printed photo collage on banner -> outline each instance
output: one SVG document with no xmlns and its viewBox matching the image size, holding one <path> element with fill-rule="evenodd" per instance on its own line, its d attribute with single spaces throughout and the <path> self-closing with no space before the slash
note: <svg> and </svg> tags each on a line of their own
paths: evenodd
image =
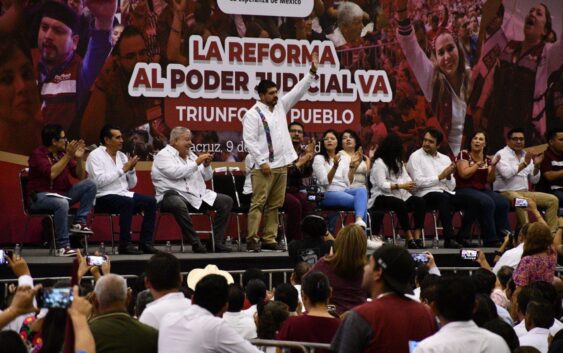
<svg viewBox="0 0 563 353">
<path fill-rule="evenodd" d="M 504 133 L 515 126 L 525 128 L 528 146 L 542 144 L 547 128 L 563 121 L 561 66 L 563 62 L 561 3 L 551 0 L 544 5 L 527 0 L 448 0 L 359 0 L 349 1 L 327 0 L 121 0 L 69 0 L 61 2 L 34 0 L 25 3 L 0 1 L 0 151 L 26 155 L 41 143 L 40 128 L 47 123 L 61 123 L 70 139 L 84 139 L 87 145 L 98 144 L 100 128 L 108 122 L 120 127 L 125 137 L 124 150 L 148 162 L 166 145 L 171 127 L 180 125 L 191 129 L 194 152 L 213 152 L 215 162 L 242 162 L 246 155 L 241 120 L 258 97 L 254 87 L 265 77 L 276 82 L 281 93 L 287 92 L 308 72 L 313 52 L 319 55 L 317 79 L 303 99 L 288 113 L 288 122 L 298 121 L 305 126 L 305 143 L 314 137 L 318 142 L 324 130 L 357 130 L 364 151 L 369 151 L 391 132 L 401 136 L 406 157 L 421 145 L 421 132 L 429 126 L 443 130 L 445 138 L 441 150 L 455 157 L 465 145 L 465 137 L 479 129 L 488 131 L 490 154 L 504 145 Z"/>
</svg>

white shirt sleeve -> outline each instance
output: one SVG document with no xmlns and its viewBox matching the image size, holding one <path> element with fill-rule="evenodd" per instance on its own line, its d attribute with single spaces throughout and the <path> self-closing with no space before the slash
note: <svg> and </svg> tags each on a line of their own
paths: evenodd
<svg viewBox="0 0 563 353">
<path fill-rule="evenodd" d="M 391 186 L 392 182 L 388 179 L 387 180 L 386 171 L 390 169 L 385 165 L 386 164 L 379 159 L 374 162 L 372 167 L 371 172 L 370 180 L 372 184 L 377 186 L 381 190 L 386 193 L 391 193 Z"/>
<path fill-rule="evenodd" d="M 242 122 L 243 124 L 243 138 L 244 142 L 249 154 L 251 155 L 257 166 L 261 165 L 268 162 L 268 159 L 262 155 L 260 151 L 259 130 L 257 129 L 263 128 L 261 120 L 257 113 L 250 109 L 245 115 Z"/>
<path fill-rule="evenodd" d="M 329 184 L 328 181 L 328 174 L 325 167 L 325 162 L 324 156 L 323 156 L 319 154 L 314 157 L 313 164 L 312 169 L 313 167 L 313 177 L 317 179 L 318 184 L 321 185 L 325 186 Z"/>
<path fill-rule="evenodd" d="M 314 76 L 309 73 L 303 77 L 293 88 L 293 89 L 283 96 L 280 100 L 285 112 L 288 112 L 296 103 L 300 101 L 302 97 L 306 94 L 307 91 L 314 79 Z"/>
<path fill-rule="evenodd" d="M 95 182 L 96 186 L 100 189 L 112 183 L 124 175 L 124 171 L 120 169 L 106 170 L 103 159 L 96 150 L 89 155 L 87 159 L 86 168 L 90 178 Z"/>
<path fill-rule="evenodd" d="M 153 167 L 157 170 L 168 179 L 175 180 L 185 178 L 195 172 L 198 168 L 197 164 L 191 160 L 187 160 L 187 164 L 188 165 L 184 166 L 174 161 L 174 156 L 168 153 L 158 153 L 153 162 Z"/>
<path fill-rule="evenodd" d="M 416 39 L 414 28 L 411 28 L 411 33 L 405 36 L 400 34 L 397 29 L 397 39 L 407 60 L 409 65 L 412 69 L 415 76 L 423 92 L 425 97 L 428 102 L 432 101 L 433 90 L 432 89 L 432 80 L 434 73 L 434 66 L 420 47 Z"/>
<path fill-rule="evenodd" d="M 259 349 L 246 340 L 225 322 L 223 322 L 220 327 L 218 331 L 217 340 L 218 338 L 217 345 L 218 352 L 231 353 L 262 353 Z"/>
<path fill-rule="evenodd" d="M 421 161 L 416 156 L 411 155 L 411 159 L 410 157 L 407 164 L 407 170 L 409 174 L 413 180 L 416 184 L 417 189 L 423 189 L 436 186 L 439 184 L 439 180 L 438 176 L 428 176 L 423 174 L 422 169 Z"/>
<path fill-rule="evenodd" d="M 139 322 L 143 323 L 154 328 L 158 330 L 159 329 L 158 324 L 159 322 L 155 316 L 154 318 L 154 314 L 149 311 L 145 309 L 139 318 Z"/>
<path fill-rule="evenodd" d="M 497 154 L 501 156 L 501 158 L 496 167 L 496 171 L 498 175 L 500 175 L 502 179 L 510 179 L 518 173 L 518 165 L 514 159 L 499 151 Z"/>
</svg>

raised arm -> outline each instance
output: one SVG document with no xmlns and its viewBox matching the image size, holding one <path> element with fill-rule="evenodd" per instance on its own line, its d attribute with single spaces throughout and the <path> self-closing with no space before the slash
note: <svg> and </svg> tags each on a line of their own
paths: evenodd
<svg viewBox="0 0 563 353">
<path fill-rule="evenodd" d="M 315 77 L 317 71 L 318 65 L 318 57 L 315 52 L 312 56 L 312 60 L 311 67 L 309 73 L 300 80 L 293 88 L 293 89 L 283 96 L 280 100 L 280 102 L 286 112 L 290 110 L 305 94 L 313 81 Z"/>
</svg>

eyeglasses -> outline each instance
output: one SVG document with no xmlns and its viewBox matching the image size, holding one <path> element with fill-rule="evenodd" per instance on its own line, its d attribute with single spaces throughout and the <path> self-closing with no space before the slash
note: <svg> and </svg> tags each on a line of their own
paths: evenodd
<svg viewBox="0 0 563 353">
<path fill-rule="evenodd" d="M 142 49 L 137 52 L 131 52 L 124 55 L 122 55 L 122 58 L 129 60 L 132 60 L 137 58 L 138 57 L 145 57 L 147 54 L 147 49 Z"/>
<path fill-rule="evenodd" d="M 511 137 L 511 140 L 516 141 L 525 141 L 525 138 L 523 137 Z"/>
<path fill-rule="evenodd" d="M 289 132 L 292 133 L 296 133 L 303 134 L 303 131 L 301 130 L 294 129 L 290 129 Z"/>
</svg>

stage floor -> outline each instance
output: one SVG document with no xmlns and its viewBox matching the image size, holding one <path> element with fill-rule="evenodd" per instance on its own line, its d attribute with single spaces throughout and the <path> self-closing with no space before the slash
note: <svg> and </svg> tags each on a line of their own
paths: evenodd
<svg viewBox="0 0 563 353">
<path fill-rule="evenodd" d="M 232 271 L 243 271 L 249 268 L 256 267 L 264 270 L 285 269 L 292 269 L 291 263 L 287 252 L 263 251 L 259 253 L 240 251 L 242 252 L 196 254 L 192 253 L 190 247 L 186 245 L 186 252 L 180 253 L 180 244 L 172 244 L 172 253 L 181 260 L 181 272 L 188 272 L 195 268 L 202 268 L 209 264 L 216 264 L 221 270 Z M 70 276 L 72 265 L 73 257 L 58 257 L 49 255 L 49 249 L 34 247 L 24 247 L 22 255 L 28 263 L 33 277 L 61 277 Z M 144 265 L 151 255 L 110 255 L 111 247 L 105 247 L 111 260 L 112 273 L 127 275 L 140 275 L 144 270 Z M 459 250 L 442 248 L 434 249 L 430 248 L 423 250 L 409 250 L 414 252 L 430 251 L 434 256 L 438 267 L 478 267 L 476 262 L 460 259 Z M 0 269 L 0 279 L 9 279 L 14 277 L 9 268 L 3 265 Z M 491 262 L 495 248 L 483 248 L 490 262 Z M 91 254 L 98 249 L 98 244 L 89 244 L 89 250 Z M 167 250 L 163 244 L 157 244 L 156 248 L 162 251 Z M 431 242 L 427 240 L 426 245 L 431 247 Z M 374 251 L 368 250 L 368 255 Z M 478 248 L 475 244 L 474 248 Z"/>
</svg>

